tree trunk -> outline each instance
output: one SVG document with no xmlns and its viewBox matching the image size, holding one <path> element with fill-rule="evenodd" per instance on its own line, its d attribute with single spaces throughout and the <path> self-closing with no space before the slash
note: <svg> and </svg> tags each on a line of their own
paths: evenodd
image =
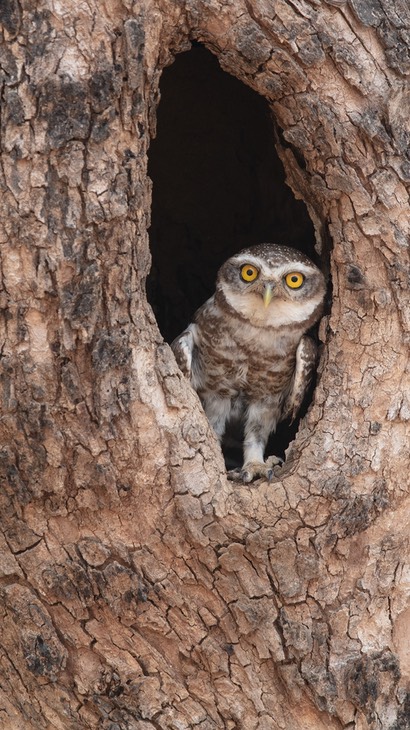
<svg viewBox="0 0 410 730">
<path fill-rule="evenodd" d="M 1 6 L 1 233 L 2 265 L 1 434 L 1 518 L 0 727 L 10 730 L 103 728 L 124 729 L 336 730 L 341 728 L 399 730 L 410 727 L 410 676 L 408 538 L 408 369 L 409 317 L 408 286 L 410 94 L 408 89 L 410 10 L 403 0 L 229 0 L 158 0 L 54 3 L 5 0 Z M 242 488 L 227 482 L 222 455 L 196 396 L 179 371 L 168 345 L 163 343 L 144 291 L 150 262 L 148 235 L 151 187 L 147 172 L 147 149 L 154 132 L 161 71 L 196 38 L 217 55 L 220 65 L 268 100 L 281 133 L 277 144 L 291 188 L 305 200 L 322 244 L 331 239 L 332 306 L 320 329 L 324 345 L 314 399 L 275 483 Z"/>
</svg>

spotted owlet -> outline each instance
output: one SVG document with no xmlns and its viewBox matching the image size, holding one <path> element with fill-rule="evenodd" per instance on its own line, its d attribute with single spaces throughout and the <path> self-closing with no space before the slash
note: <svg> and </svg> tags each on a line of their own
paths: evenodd
<svg viewBox="0 0 410 730">
<path fill-rule="evenodd" d="M 311 380 L 316 360 L 316 346 L 313 340 L 304 334 L 320 319 L 325 293 L 325 284 L 322 272 L 301 252 L 279 245 L 267 243 L 244 249 L 227 260 L 218 271 L 215 294 L 194 314 L 194 320 L 172 344 L 178 364 L 198 393 L 207 416 L 220 440 L 230 419 L 242 421 L 244 432 L 243 467 L 228 473 L 229 477 L 247 483 L 258 477 L 272 478 L 273 466 L 281 462 L 275 455 L 264 460 L 264 453 L 269 436 L 281 420 L 295 418 Z"/>
</svg>

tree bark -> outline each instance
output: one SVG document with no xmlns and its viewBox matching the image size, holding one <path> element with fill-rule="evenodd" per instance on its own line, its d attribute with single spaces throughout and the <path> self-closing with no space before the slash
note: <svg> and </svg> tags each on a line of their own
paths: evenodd
<svg viewBox="0 0 410 730">
<path fill-rule="evenodd" d="M 408 291 L 410 93 L 408 89 L 410 10 L 403 0 L 230 0 L 158 0 L 54 3 L 7 0 L 0 7 L 3 39 L 0 49 L 1 84 L 1 379 L 0 726 L 7 729 L 178 728 L 265 730 L 403 729 L 410 727 L 410 622 L 408 556 L 408 449 L 410 406 L 408 383 L 409 304 Z M 154 135 L 161 70 L 196 38 L 216 54 L 222 67 L 267 98 L 281 132 L 277 145 L 292 189 L 306 201 L 320 241 L 331 240 L 332 308 L 320 329 L 324 347 L 314 399 L 275 483 L 241 488 L 227 482 L 221 453 L 197 399 L 161 338 L 144 291 L 150 263 L 148 235 L 151 185 L 146 173 L 148 140 Z"/>
</svg>

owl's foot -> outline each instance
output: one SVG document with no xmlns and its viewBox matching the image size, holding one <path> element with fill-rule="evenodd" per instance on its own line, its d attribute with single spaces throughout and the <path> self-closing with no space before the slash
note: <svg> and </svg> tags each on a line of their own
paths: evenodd
<svg viewBox="0 0 410 730">
<path fill-rule="evenodd" d="M 250 462 L 246 464 L 241 468 L 238 468 L 228 471 L 227 476 L 229 480 L 248 484 L 260 477 L 264 478 L 269 482 L 272 480 L 274 467 L 283 463 L 281 458 L 274 456 L 269 456 L 265 462 Z"/>
</svg>

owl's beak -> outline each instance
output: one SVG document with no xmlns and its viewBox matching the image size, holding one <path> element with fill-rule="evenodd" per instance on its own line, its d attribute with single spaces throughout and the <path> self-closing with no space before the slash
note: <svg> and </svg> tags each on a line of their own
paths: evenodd
<svg viewBox="0 0 410 730">
<path fill-rule="evenodd" d="M 264 286 L 263 301 L 266 308 L 268 307 L 273 295 L 273 288 L 271 284 L 267 282 Z"/>
</svg>

